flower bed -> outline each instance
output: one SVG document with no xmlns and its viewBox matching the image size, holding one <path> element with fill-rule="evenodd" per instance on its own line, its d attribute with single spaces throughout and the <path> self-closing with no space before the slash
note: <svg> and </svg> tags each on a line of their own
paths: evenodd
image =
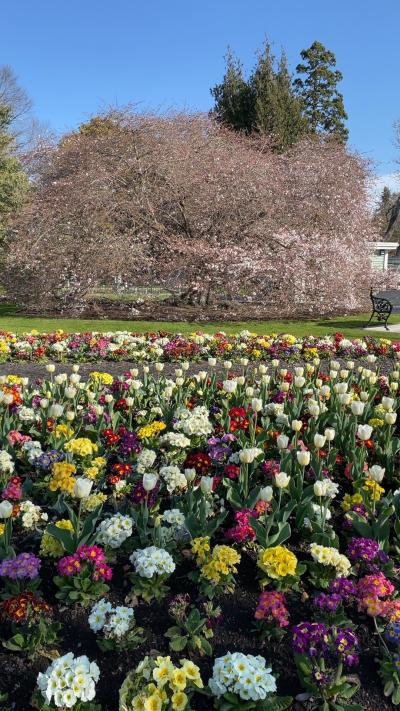
<svg viewBox="0 0 400 711">
<path fill-rule="evenodd" d="M 1 653 L 3 708 L 16 708 L 152 711 L 201 709 L 322 709 L 328 711 L 385 708 L 400 701 L 400 600 L 398 593 L 400 535 L 399 440 L 397 421 L 399 370 L 382 377 L 371 353 L 359 367 L 331 360 L 327 374 L 312 363 L 289 371 L 276 363 L 234 375 L 228 363 L 224 380 L 212 371 L 191 376 L 178 367 L 172 379 L 133 370 L 118 378 L 95 371 L 84 382 L 76 364 L 70 377 L 48 366 L 48 377 L 31 384 L 19 376 L 0 376 L 0 503 Z"/>
<path fill-rule="evenodd" d="M 164 333 L 148 333 L 144 334 L 124 332 L 100 333 L 66 333 L 62 331 L 41 334 L 33 331 L 22 336 L 0 331 L 0 362 L 21 361 L 46 362 L 50 360 L 58 362 L 92 362 L 107 361 L 156 362 L 203 361 L 209 358 L 239 360 L 244 358 L 253 361 L 277 359 L 288 361 L 323 359 L 338 357 L 359 359 L 368 355 L 396 357 L 400 350 L 400 342 L 369 337 L 349 340 L 340 333 L 324 337 L 296 337 L 289 334 L 272 334 L 260 336 L 244 331 L 231 336 L 221 332 L 212 335 L 199 332 L 188 336 Z"/>
</svg>

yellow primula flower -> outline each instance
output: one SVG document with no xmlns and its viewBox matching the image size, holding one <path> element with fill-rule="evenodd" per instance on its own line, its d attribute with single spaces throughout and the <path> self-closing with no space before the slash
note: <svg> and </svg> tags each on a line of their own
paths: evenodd
<svg viewBox="0 0 400 711">
<path fill-rule="evenodd" d="M 187 705 L 188 701 L 188 696 L 182 691 L 178 691 L 173 694 L 171 698 L 172 705 L 173 711 L 184 711 Z"/>
<path fill-rule="evenodd" d="M 291 575 L 295 575 L 298 561 L 295 555 L 284 546 L 278 546 L 261 550 L 258 558 L 257 565 L 266 573 L 269 578 L 277 579 Z"/>
<path fill-rule="evenodd" d="M 166 428 L 166 424 L 162 422 L 156 421 L 152 423 L 144 426 L 140 428 L 137 434 L 140 439 L 145 439 L 150 438 L 162 431 Z"/>
</svg>

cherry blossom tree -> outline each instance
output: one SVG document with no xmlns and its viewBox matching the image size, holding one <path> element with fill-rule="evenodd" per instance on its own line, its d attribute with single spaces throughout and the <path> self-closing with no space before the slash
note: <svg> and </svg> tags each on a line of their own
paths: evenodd
<svg viewBox="0 0 400 711">
<path fill-rule="evenodd" d="M 368 170 L 362 159 L 337 143 L 319 137 L 305 140 L 283 156 L 273 152 L 266 138 L 235 135 L 204 115 L 182 113 L 167 116 L 143 115 L 127 110 L 111 111 L 54 144 L 42 147 L 34 162 L 38 166 L 33 197 L 14 221 L 8 242 L 3 284 L 20 304 L 62 310 L 77 309 L 95 287 L 110 283 L 117 277 L 130 286 L 161 285 L 172 291 L 174 301 L 197 303 L 201 307 L 222 297 L 233 300 L 240 294 L 271 305 L 275 313 L 321 315 L 362 306 L 373 278 L 369 264 L 371 245 L 377 238 L 368 208 L 367 189 Z"/>
</svg>

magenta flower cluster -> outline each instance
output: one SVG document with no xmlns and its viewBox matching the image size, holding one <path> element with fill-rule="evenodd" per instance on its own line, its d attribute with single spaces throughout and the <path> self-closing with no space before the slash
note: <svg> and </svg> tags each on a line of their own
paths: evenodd
<svg viewBox="0 0 400 711">
<path fill-rule="evenodd" d="M 93 581 L 104 580 L 111 580 L 112 575 L 112 571 L 111 567 L 107 565 L 105 555 L 103 549 L 95 545 L 94 546 L 82 545 L 77 550 L 75 554 L 61 558 L 57 565 L 58 573 L 62 576 L 68 577 L 77 574 L 82 570 L 82 566 L 86 563 L 91 563 L 93 566 L 93 573 L 92 577 Z"/>
</svg>

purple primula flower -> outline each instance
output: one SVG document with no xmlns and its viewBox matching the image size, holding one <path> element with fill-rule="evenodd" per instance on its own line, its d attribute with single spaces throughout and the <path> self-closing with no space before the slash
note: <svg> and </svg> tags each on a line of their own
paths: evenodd
<svg viewBox="0 0 400 711">
<path fill-rule="evenodd" d="M 15 558 L 3 560 L 0 564 L 0 576 L 7 577 L 13 580 L 25 578 L 34 579 L 38 577 L 41 564 L 41 560 L 32 553 L 25 552 L 20 554 Z"/>
</svg>

